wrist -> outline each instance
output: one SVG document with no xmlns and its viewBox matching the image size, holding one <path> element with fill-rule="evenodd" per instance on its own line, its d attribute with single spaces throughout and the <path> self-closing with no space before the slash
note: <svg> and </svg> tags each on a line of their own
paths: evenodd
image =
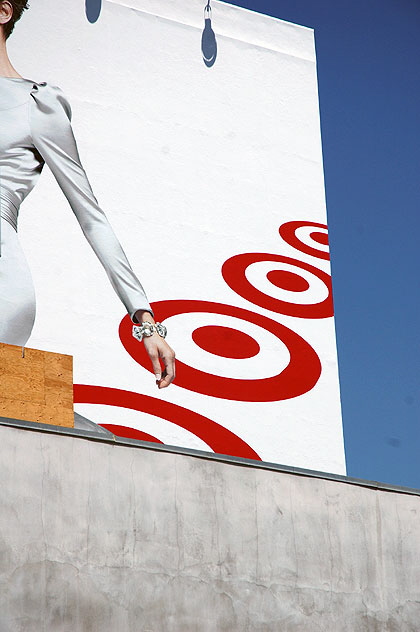
<svg viewBox="0 0 420 632">
<path fill-rule="evenodd" d="M 137 322 L 137 323 L 141 324 L 145 322 L 150 322 L 151 324 L 155 324 L 155 321 L 150 311 L 144 310 L 137 310 L 134 316 Z"/>
</svg>

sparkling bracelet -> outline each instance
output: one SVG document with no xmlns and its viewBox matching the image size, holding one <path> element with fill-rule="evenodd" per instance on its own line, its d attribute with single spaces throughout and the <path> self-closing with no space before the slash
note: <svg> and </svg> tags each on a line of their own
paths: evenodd
<svg viewBox="0 0 420 632">
<path fill-rule="evenodd" d="M 167 328 L 159 322 L 153 324 L 148 321 L 146 321 L 140 325 L 133 325 L 132 334 L 137 340 L 141 342 L 144 337 L 148 337 L 152 336 L 155 331 L 160 337 L 165 338 L 167 334 Z"/>
</svg>

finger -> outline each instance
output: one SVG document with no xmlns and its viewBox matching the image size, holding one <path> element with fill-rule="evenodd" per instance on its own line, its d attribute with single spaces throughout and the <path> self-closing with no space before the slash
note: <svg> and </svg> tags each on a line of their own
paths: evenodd
<svg viewBox="0 0 420 632">
<path fill-rule="evenodd" d="M 168 386 L 174 380 L 175 376 L 175 357 L 172 351 L 167 354 L 163 355 L 162 360 L 165 366 L 165 369 L 162 375 L 162 378 L 159 384 L 159 388 L 164 388 Z"/>
<path fill-rule="evenodd" d="M 171 383 L 173 379 L 174 378 L 170 379 L 169 378 L 167 375 L 165 378 L 161 379 L 158 383 L 158 388 L 160 389 L 168 387 Z"/>
<path fill-rule="evenodd" d="M 155 350 L 149 350 L 148 353 L 152 364 L 153 372 L 154 372 L 156 381 L 158 382 L 161 380 L 162 376 L 162 372 L 158 354 Z"/>
<path fill-rule="evenodd" d="M 159 389 L 165 388 L 169 386 L 172 382 L 174 378 L 174 376 L 170 376 L 165 372 L 163 375 L 162 379 L 158 382 L 158 385 Z"/>
</svg>

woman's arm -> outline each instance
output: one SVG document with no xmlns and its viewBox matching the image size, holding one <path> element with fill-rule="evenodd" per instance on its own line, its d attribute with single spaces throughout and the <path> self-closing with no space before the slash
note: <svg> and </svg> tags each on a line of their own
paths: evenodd
<svg viewBox="0 0 420 632">
<path fill-rule="evenodd" d="M 140 281 L 134 273 L 122 248 L 112 229 L 106 216 L 98 204 L 81 163 L 71 124 L 71 110 L 68 102 L 59 88 L 43 84 L 35 85 L 31 95 L 29 118 L 33 144 L 45 162 L 49 166 L 66 197 L 80 225 L 85 236 L 102 264 L 114 289 L 125 306 L 133 322 L 141 322 L 148 321 L 154 323 L 152 310 Z M 145 348 L 151 359 L 159 388 L 167 386 L 174 378 L 174 355 L 172 350 L 163 338 L 155 333 L 150 337 L 144 339 Z M 162 359 L 165 367 L 162 377 L 158 358 Z"/>
</svg>

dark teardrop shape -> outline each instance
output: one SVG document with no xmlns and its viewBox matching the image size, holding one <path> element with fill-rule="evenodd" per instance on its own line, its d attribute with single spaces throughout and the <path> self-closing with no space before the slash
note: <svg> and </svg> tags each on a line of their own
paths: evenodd
<svg viewBox="0 0 420 632">
<path fill-rule="evenodd" d="M 86 0 L 85 7 L 86 5 L 86 17 L 90 23 L 95 23 L 99 17 L 101 12 L 102 0 Z"/>
<path fill-rule="evenodd" d="M 215 34 L 211 26 L 211 19 L 206 17 L 205 22 L 205 27 L 202 36 L 202 40 L 201 44 L 202 48 L 203 60 L 207 67 L 211 67 L 215 62 L 217 55 L 217 44 Z"/>
</svg>

